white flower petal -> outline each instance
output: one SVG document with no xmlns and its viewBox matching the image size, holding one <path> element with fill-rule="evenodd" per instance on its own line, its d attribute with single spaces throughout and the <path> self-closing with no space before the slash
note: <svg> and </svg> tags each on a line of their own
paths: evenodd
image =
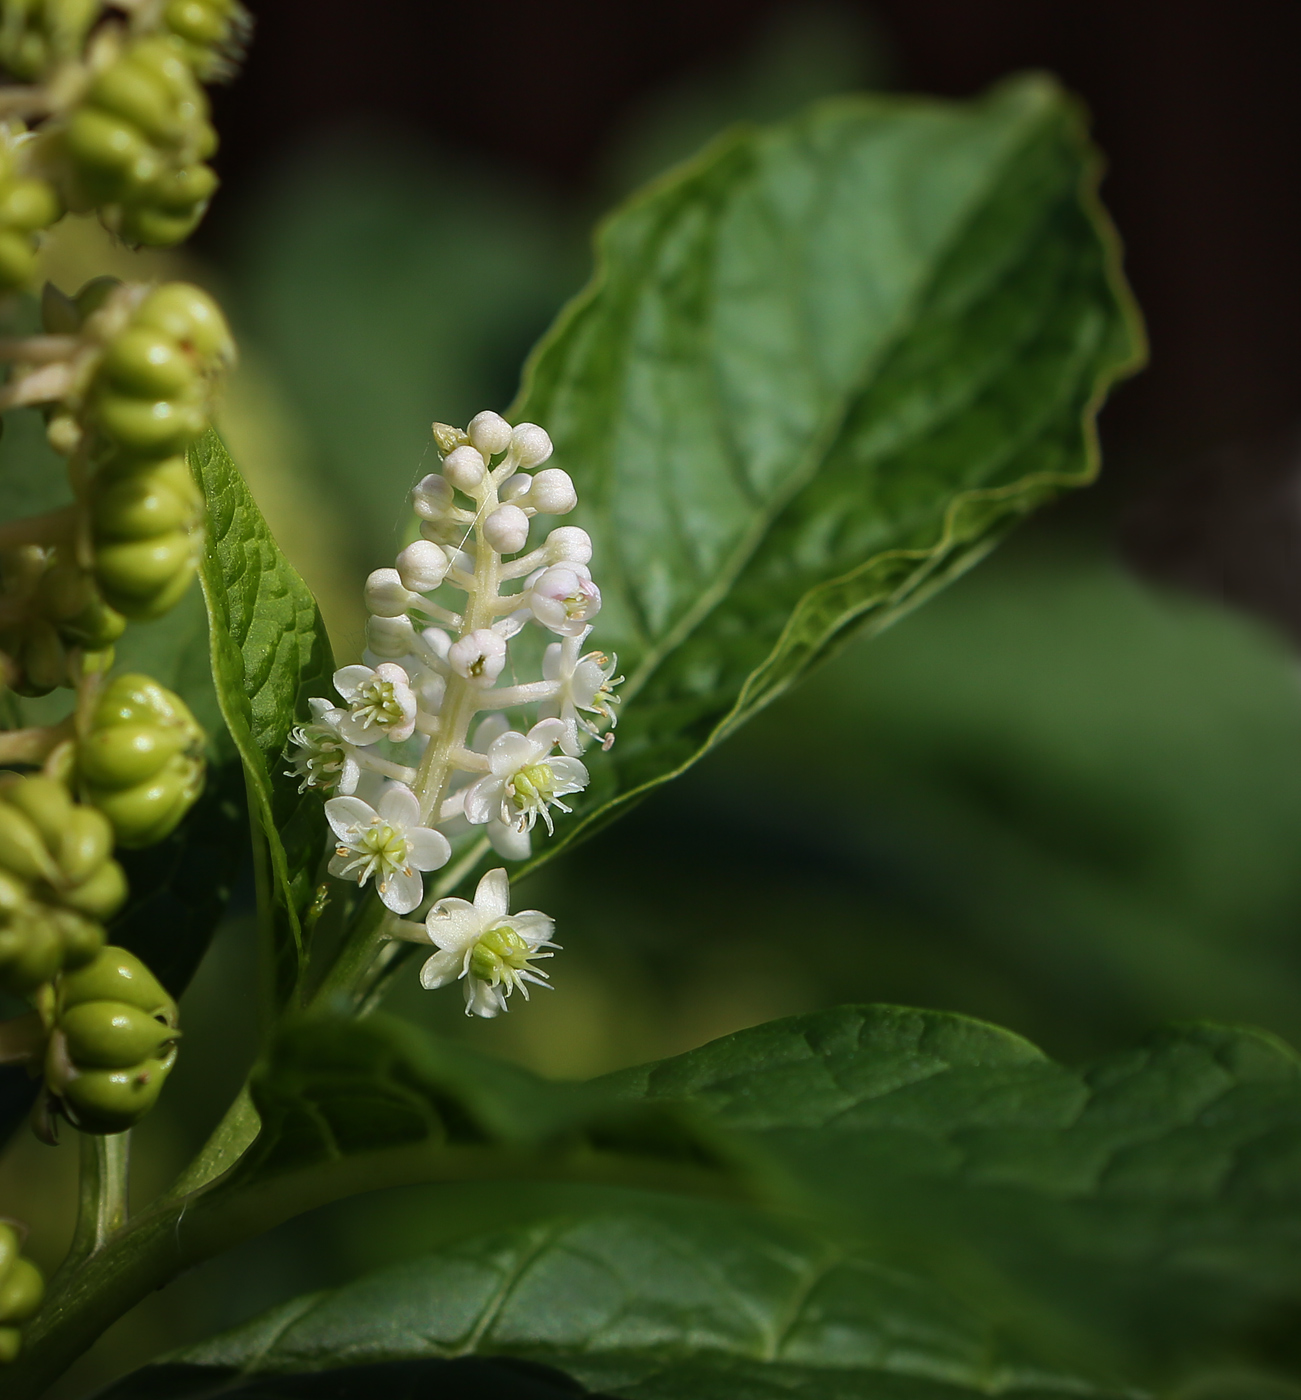
<svg viewBox="0 0 1301 1400">
<path fill-rule="evenodd" d="M 474 907 L 482 919 L 485 928 L 506 917 L 509 910 L 509 879 L 505 870 L 499 868 L 488 872 L 482 877 L 477 887 L 474 899 Z"/>
<path fill-rule="evenodd" d="M 359 746 L 368 746 L 377 742 L 386 735 L 383 727 L 374 723 L 368 723 L 366 717 L 344 711 L 338 722 L 338 730 L 346 741 Z"/>
<path fill-rule="evenodd" d="M 486 834 L 493 848 L 503 859 L 514 861 L 526 860 L 531 854 L 531 833 L 526 829 L 522 830 L 512 824 L 493 818 L 487 822 Z"/>
<path fill-rule="evenodd" d="M 462 955 L 455 949 L 438 952 L 432 956 L 423 964 L 420 975 L 421 984 L 426 989 L 436 989 L 456 980 L 460 974 Z"/>
<path fill-rule="evenodd" d="M 408 847 L 408 861 L 418 871 L 433 871 L 445 865 L 450 858 L 451 850 L 449 842 L 442 832 L 426 827 L 411 827 L 406 832 Z"/>
<path fill-rule="evenodd" d="M 547 753 L 556 744 L 563 734 L 564 727 L 562 721 L 556 718 L 542 719 L 530 729 L 527 736 L 529 740 L 540 748 L 543 753 Z"/>
<path fill-rule="evenodd" d="M 361 686 L 374 677 L 377 672 L 370 667 L 363 665 L 351 665 L 334 672 L 333 681 L 336 689 L 345 700 L 351 701 Z"/>
<path fill-rule="evenodd" d="M 354 796 L 340 796 L 326 801 L 325 810 L 327 821 L 337 837 L 345 842 L 359 829 L 364 829 L 374 822 L 377 813 L 367 803 Z"/>
<path fill-rule="evenodd" d="M 504 790 L 504 778 L 493 775 L 487 775 L 466 789 L 464 799 L 464 814 L 467 821 L 473 825 L 481 825 L 499 816 Z"/>
<path fill-rule="evenodd" d="M 495 739 L 487 753 L 493 774 L 500 777 L 512 774 L 520 768 L 540 757 L 544 750 L 530 738 L 515 731 L 508 731 Z"/>
<path fill-rule="evenodd" d="M 584 764 L 574 757 L 554 757 L 547 761 L 554 776 L 558 781 L 557 790 L 561 795 L 581 790 L 587 786 L 590 780 L 588 772 Z"/>
<path fill-rule="evenodd" d="M 467 1014 L 473 1014 L 486 1019 L 496 1017 L 505 1007 L 498 991 L 479 979 L 470 977 L 466 979 L 464 992 Z"/>
<path fill-rule="evenodd" d="M 423 881 L 419 872 L 409 868 L 393 871 L 379 881 L 379 891 L 382 902 L 395 913 L 406 914 L 416 909 L 423 899 Z"/>
<path fill-rule="evenodd" d="M 469 942 L 478 937 L 483 930 L 482 916 L 474 905 L 458 897 L 448 897 L 435 904 L 426 917 L 426 927 L 431 941 L 441 949 L 455 951 L 459 959 Z"/>
<path fill-rule="evenodd" d="M 392 782 L 388 786 L 377 804 L 378 815 L 395 828 L 413 827 L 419 824 L 420 818 L 419 802 L 412 790 L 403 783 Z"/>
</svg>

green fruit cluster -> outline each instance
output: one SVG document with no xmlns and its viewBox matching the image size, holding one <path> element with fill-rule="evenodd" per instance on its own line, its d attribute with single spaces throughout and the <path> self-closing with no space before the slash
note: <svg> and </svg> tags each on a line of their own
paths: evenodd
<svg viewBox="0 0 1301 1400">
<path fill-rule="evenodd" d="M 48 777 L 7 775 L 0 783 L 0 990 L 23 996 L 50 980 L 64 968 L 81 966 L 93 959 L 104 941 L 100 923 L 119 908 L 126 895 L 126 880 L 120 867 L 111 857 L 113 834 L 109 820 L 93 808 L 75 803 L 65 785 Z"/>
<path fill-rule="evenodd" d="M 104 223 L 131 245 L 168 246 L 185 239 L 200 220 L 217 185 L 216 173 L 205 162 L 216 150 L 217 138 L 209 119 L 208 101 L 190 64 L 186 39 L 167 33 L 130 41 L 92 80 L 82 101 L 68 118 L 59 138 L 69 171 L 69 205 L 84 210 L 98 206 Z"/>
<path fill-rule="evenodd" d="M 13 1222 L 0 1220 L 0 1364 L 12 1363 L 20 1353 L 22 1339 L 20 1325 L 34 1315 L 40 1305 L 44 1292 L 44 1281 L 38 1268 L 22 1254 L 23 1235 Z"/>
<path fill-rule="evenodd" d="M 22 134 L 6 126 L 0 129 L 0 292 L 12 291 L 27 284 L 35 273 L 37 258 L 37 233 L 55 222 L 64 211 L 53 186 L 45 180 L 25 173 L 21 167 Z M 7 9 L 0 9 L 0 14 L 7 14 Z"/>
<path fill-rule="evenodd" d="M 92 576 L 60 550 L 31 545 L 18 547 L 0 554 L 0 601 L 13 605 L 15 620 L 0 628 L 0 650 L 10 662 L 6 683 L 20 695 L 40 696 L 59 686 L 76 685 L 69 651 L 75 649 L 85 653 L 104 653 L 121 635 L 126 625 L 124 616 L 106 604 Z"/>
<path fill-rule="evenodd" d="M 90 27 L 102 9 L 102 0 L 5 0 L 0 9 L 0 64 L 13 76 L 24 81 L 35 81 L 45 76 L 60 63 L 68 61 L 80 53 Z"/>
<path fill-rule="evenodd" d="M 146 847 L 162 840 L 174 830 L 201 792 L 205 772 L 203 732 L 179 697 L 145 675 L 125 674 L 112 680 L 92 714 L 89 729 L 77 742 L 77 765 L 83 799 L 110 819 L 119 845 L 128 848 Z"/>
<path fill-rule="evenodd" d="M 60 976 L 55 986 L 54 1023 L 46 1054 L 45 1080 L 74 1125 L 83 1132 L 102 1134 L 118 1133 L 132 1126 L 153 1106 L 176 1059 L 178 1037 L 176 1004 L 139 959 L 122 948 L 104 947 L 88 965 Z"/>
<path fill-rule="evenodd" d="M 208 80 L 227 76 L 232 69 L 250 25 L 248 14 L 236 0 L 166 0 L 161 11 L 161 25 L 180 42 L 194 71 L 201 79 Z"/>
<path fill-rule="evenodd" d="M 184 283 L 167 283 L 147 294 L 123 330 L 110 340 L 87 394 L 86 417 L 96 432 L 102 456 L 88 496 L 96 576 L 107 603 L 131 619 L 155 618 L 169 610 L 181 598 L 196 568 L 204 501 L 181 453 L 207 428 L 213 380 L 233 358 L 233 340 L 219 308 L 203 291 Z"/>
</svg>

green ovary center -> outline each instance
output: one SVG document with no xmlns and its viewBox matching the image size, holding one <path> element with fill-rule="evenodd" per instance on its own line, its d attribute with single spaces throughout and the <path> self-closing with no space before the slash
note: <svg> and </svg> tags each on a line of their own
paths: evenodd
<svg viewBox="0 0 1301 1400">
<path fill-rule="evenodd" d="M 515 972 L 526 969 L 531 952 L 527 941 L 516 931 L 506 926 L 499 926 L 486 932 L 478 939 L 470 959 L 470 972 L 476 978 L 491 983 L 502 980 L 503 968 Z"/>
<path fill-rule="evenodd" d="M 555 777 L 551 768 L 546 762 L 524 766 L 515 774 L 512 785 L 514 806 L 520 810 L 548 802 L 555 794 Z"/>
<path fill-rule="evenodd" d="M 386 727 L 399 723 L 403 718 L 402 710 L 395 697 L 392 683 L 388 681 L 372 681 L 359 691 L 355 704 L 358 717 L 368 724 L 375 724 Z"/>
<path fill-rule="evenodd" d="M 407 857 L 407 843 L 405 837 L 386 823 L 381 822 L 374 825 L 362 835 L 358 848 L 358 854 L 368 859 L 371 869 L 377 869 L 383 875 L 404 868 Z"/>
</svg>

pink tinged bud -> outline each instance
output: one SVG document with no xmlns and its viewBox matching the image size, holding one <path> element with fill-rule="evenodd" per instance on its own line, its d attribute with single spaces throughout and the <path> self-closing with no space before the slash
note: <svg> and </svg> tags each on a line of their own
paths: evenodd
<svg viewBox="0 0 1301 1400">
<path fill-rule="evenodd" d="M 448 653 L 448 662 L 456 673 L 476 684 L 487 687 L 494 683 L 503 670 L 507 652 L 506 641 L 489 629 L 478 629 L 450 645 Z"/>
<path fill-rule="evenodd" d="M 512 437 L 512 446 L 517 466 L 524 470 L 540 465 L 552 455 L 553 447 L 549 436 L 540 426 L 530 423 L 516 425 Z"/>
<path fill-rule="evenodd" d="M 403 616 L 414 599 L 396 569 L 386 568 L 373 571 L 368 577 L 365 587 L 365 600 L 368 611 L 376 617 L 391 619 Z"/>
<path fill-rule="evenodd" d="M 439 520 L 453 505 L 454 493 L 450 482 L 441 475 L 434 473 L 424 477 L 411 491 L 411 502 L 414 512 L 424 520 Z"/>
<path fill-rule="evenodd" d="M 590 563 L 593 551 L 591 539 L 586 531 L 578 527 L 559 527 L 548 534 L 544 547 L 551 561 L 584 564 Z"/>
<path fill-rule="evenodd" d="M 549 468 L 538 473 L 533 479 L 526 503 L 542 514 L 561 515 L 572 511 L 578 504 L 577 493 L 567 472 L 560 469 Z"/>
<path fill-rule="evenodd" d="M 527 541 L 529 526 L 529 521 L 523 510 L 511 503 L 499 507 L 488 516 L 483 525 L 484 539 L 498 554 L 514 554 L 523 549 Z"/>
<path fill-rule="evenodd" d="M 507 449 L 510 445 L 512 437 L 512 428 L 497 412 L 483 411 L 476 415 L 469 424 L 466 431 L 470 441 L 485 457 L 490 457 Z"/>
<path fill-rule="evenodd" d="M 486 469 L 483 457 L 477 449 L 471 446 L 464 446 L 456 449 L 445 458 L 443 466 L 443 475 L 457 489 L 469 494 L 483 482 Z"/>
<path fill-rule="evenodd" d="M 450 562 L 446 553 L 439 545 L 422 539 L 415 542 L 403 549 L 397 557 L 397 573 L 406 588 L 418 593 L 426 593 L 434 590 L 441 584 L 450 566 Z"/>
</svg>

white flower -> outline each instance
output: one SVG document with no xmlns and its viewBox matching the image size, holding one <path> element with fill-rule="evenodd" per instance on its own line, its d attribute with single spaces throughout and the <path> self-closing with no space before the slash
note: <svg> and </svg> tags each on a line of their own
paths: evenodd
<svg viewBox="0 0 1301 1400">
<path fill-rule="evenodd" d="M 413 792 L 403 784 L 393 783 L 384 791 L 375 808 L 356 797 L 343 796 L 332 799 L 325 804 L 325 815 L 337 838 L 336 854 L 329 863 L 329 873 L 339 878 L 355 879 L 362 887 L 373 874 L 382 902 L 397 914 L 405 914 L 416 908 L 423 898 L 423 883 L 420 872 L 438 869 L 450 859 L 450 845 L 442 832 L 420 825 L 419 804 Z"/>
<path fill-rule="evenodd" d="M 579 649 L 587 635 L 587 631 L 548 646 L 543 657 L 543 673 L 546 680 L 558 683 L 560 689 L 555 697 L 539 706 L 539 716 L 560 718 L 566 729 L 559 741 L 563 753 L 576 757 L 583 751 L 579 730 L 595 738 L 601 737 L 597 724 L 583 717 L 578 711 L 594 714 L 610 726 L 601 745 L 607 750 L 612 743 L 620 698 L 613 693 L 613 687 L 621 683 L 623 678 L 614 676 L 618 658 L 596 651 L 580 656 Z"/>
<path fill-rule="evenodd" d="M 562 636 L 574 636 L 585 631 L 602 604 L 600 591 L 592 581 L 589 568 L 579 563 L 563 563 L 545 568 L 528 580 L 527 591 L 522 600 L 531 610 L 537 621 L 550 630 Z"/>
<path fill-rule="evenodd" d="M 477 685 L 488 687 L 494 684 L 504 668 L 507 652 L 505 640 L 491 629 L 480 628 L 452 643 L 447 652 L 447 660 L 453 671 Z"/>
<path fill-rule="evenodd" d="M 416 702 L 406 670 L 393 662 L 384 662 L 374 669 L 364 665 L 354 665 L 342 668 L 334 674 L 334 685 L 349 708 L 339 721 L 339 729 L 345 739 L 354 744 L 368 745 L 385 736 L 397 743 L 409 738 L 414 729 Z"/>
<path fill-rule="evenodd" d="M 562 721 L 553 717 L 536 723 L 526 735 L 511 731 L 497 737 L 488 748 L 489 772 L 466 790 L 464 801 L 465 818 L 474 826 L 497 821 L 521 833 L 530 831 L 540 815 L 550 833 L 554 829 L 549 808 L 555 806 L 565 813 L 571 810 L 560 798 L 586 788 L 590 778 L 583 764 L 574 757 L 550 757 L 551 750 L 565 732 Z"/>
<path fill-rule="evenodd" d="M 441 950 L 426 961 L 420 974 L 423 987 L 433 990 L 457 979 L 463 980 L 467 1013 L 490 1018 L 507 1009 L 507 998 L 517 987 L 528 1000 L 527 982 L 547 987 L 546 973 L 530 966 L 530 960 L 554 956 L 541 950 L 559 947 L 551 939 L 553 920 L 536 909 L 509 915 L 509 882 L 504 868 L 487 872 L 478 884 L 473 903 L 455 897 L 438 901 L 425 919 L 428 938 Z"/>
<path fill-rule="evenodd" d="M 305 725 L 296 726 L 290 733 L 291 751 L 287 754 L 293 766 L 285 775 L 300 778 L 299 793 L 313 787 L 326 793 L 337 792 L 347 795 L 355 790 L 361 770 L 349 746 L 339 733 L 339 724 L 345 712 L 332 706 L 326 698 L 314 697 L 308 700 L 313 720 Z"/>
</svg>

